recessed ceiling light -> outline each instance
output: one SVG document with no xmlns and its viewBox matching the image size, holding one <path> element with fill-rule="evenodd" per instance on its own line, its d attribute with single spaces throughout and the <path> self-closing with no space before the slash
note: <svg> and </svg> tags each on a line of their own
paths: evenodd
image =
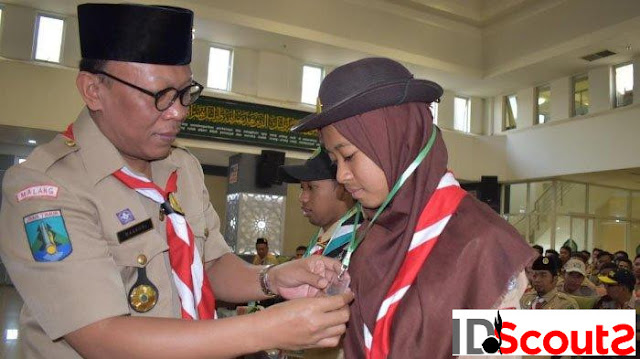
<svg viewBox="0 0 640 359">
<path fill-rule="evenodd" d="M 8 329 L 6 330 L 5 339 L 8 340 L 16 340 L 18 337 L 18 333 L 19 333 L 18 329 Z"/>
<path fill-rule="evenodd" d="M 37 141 L 32 139 L 31 139 L 27 140 L 28 145 L 29 144 L 33 144 L 33 145 L 37 144 Z"/>
</svg>

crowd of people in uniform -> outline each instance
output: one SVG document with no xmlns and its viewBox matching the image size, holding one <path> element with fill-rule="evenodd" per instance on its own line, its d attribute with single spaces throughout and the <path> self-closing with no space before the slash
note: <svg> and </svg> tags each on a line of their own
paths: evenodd
<svg viewBox="0 0 640 359">
<path fill-rule="evenodd" d="M 578 251 L 567 245 L 561 247 L 560 252 L 550 249 L 545 250 L 540 245 L 532 246 L 539 254 L 538 258 L 527 269 L 529 284 L 525 293 L 521 299 L 521 307 L 525 309 L 629 309 L 640 310 L 640 253 L 631 261 L 627 252 L 620 250 L 613 254 L 595 247 L 592 252 L 584 250 Z"/>
</svg>

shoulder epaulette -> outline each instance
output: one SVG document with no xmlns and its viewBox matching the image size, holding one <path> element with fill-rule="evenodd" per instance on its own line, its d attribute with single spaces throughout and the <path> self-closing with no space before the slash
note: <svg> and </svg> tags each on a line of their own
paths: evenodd
<svg viewBox="0 0 640 359">
<path fill-rule="evenodd" d="M 71 153 L 79 150 L 79 146 L 75 142 L 60 134 L 51 141 L 45 144 L 36 147 L 23 164 L 21 165 L 27 168 L 43 172 L 47 171 L 54 163 Z"/>
</svg>

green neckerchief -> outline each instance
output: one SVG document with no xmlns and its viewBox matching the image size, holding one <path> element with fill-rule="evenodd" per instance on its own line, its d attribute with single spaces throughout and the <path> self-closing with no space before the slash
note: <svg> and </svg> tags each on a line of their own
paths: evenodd
<svg viewBox="0 0 640 359">
<path fill-rule="evenodd" d="M 321 227 L 316 233 L 310 240 L 306 251 L 303 257 L 308 257 L 313 249 L 317 243 L 319 237 L 322 230 Z M 338 220 L 337 225 L 334 230 L 334 231 L 340 228 L 343 224 L 346 221 L 354 215 L 357 210 L 355 206 L 350 209 Z M 354 230 L 358 227 L 354 226 Z M 333 232 L 332 234 L 331 236 L 333 236 Z M 323 251 L 324 254 L 324 248 Z M 327 245 L 328 247 L 328 242 Z"/>
</svg>

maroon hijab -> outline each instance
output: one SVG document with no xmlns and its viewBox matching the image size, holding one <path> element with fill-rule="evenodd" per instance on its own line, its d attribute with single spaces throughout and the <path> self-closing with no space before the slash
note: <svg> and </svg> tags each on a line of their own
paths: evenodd
<svg viewBox="0 0 640 359">
<path fill-rule="evenodd" d="M 507 282 L 532 259 L 533 252 L 514 229 L 493 211 L 470 196 L 465 196 L 418 275 L 414 284 L 400 303 L 392 324 L 390 358 L 451 358 L 452 308 L 492 308 L 507 291 Z M 372 227 L 354 255 L 349 269 L 352 279 L 351 287 L 356 296 L 351 309 L 351 316 L 344 344 L 346 358 L 364 358 L 363 324 L 373 333 L 379 308 L 403 261 L 413 235 L 420 214 L 447 170 L 447 150 L 438 129 L 435 142 L 430 152 L 402 187 Z M 401 105 L 381 108 L 334 123 L 338 132 L 365 154 L 384 171 L 390 189 L 426 144 L 434 129 L 430 110 L 425 103 L 407 103 Z M 375 210 L 365 210 L 368 219 L 373 216 Z M 368 227 L 366 221 L 361 228 Z"/>
</svg>

